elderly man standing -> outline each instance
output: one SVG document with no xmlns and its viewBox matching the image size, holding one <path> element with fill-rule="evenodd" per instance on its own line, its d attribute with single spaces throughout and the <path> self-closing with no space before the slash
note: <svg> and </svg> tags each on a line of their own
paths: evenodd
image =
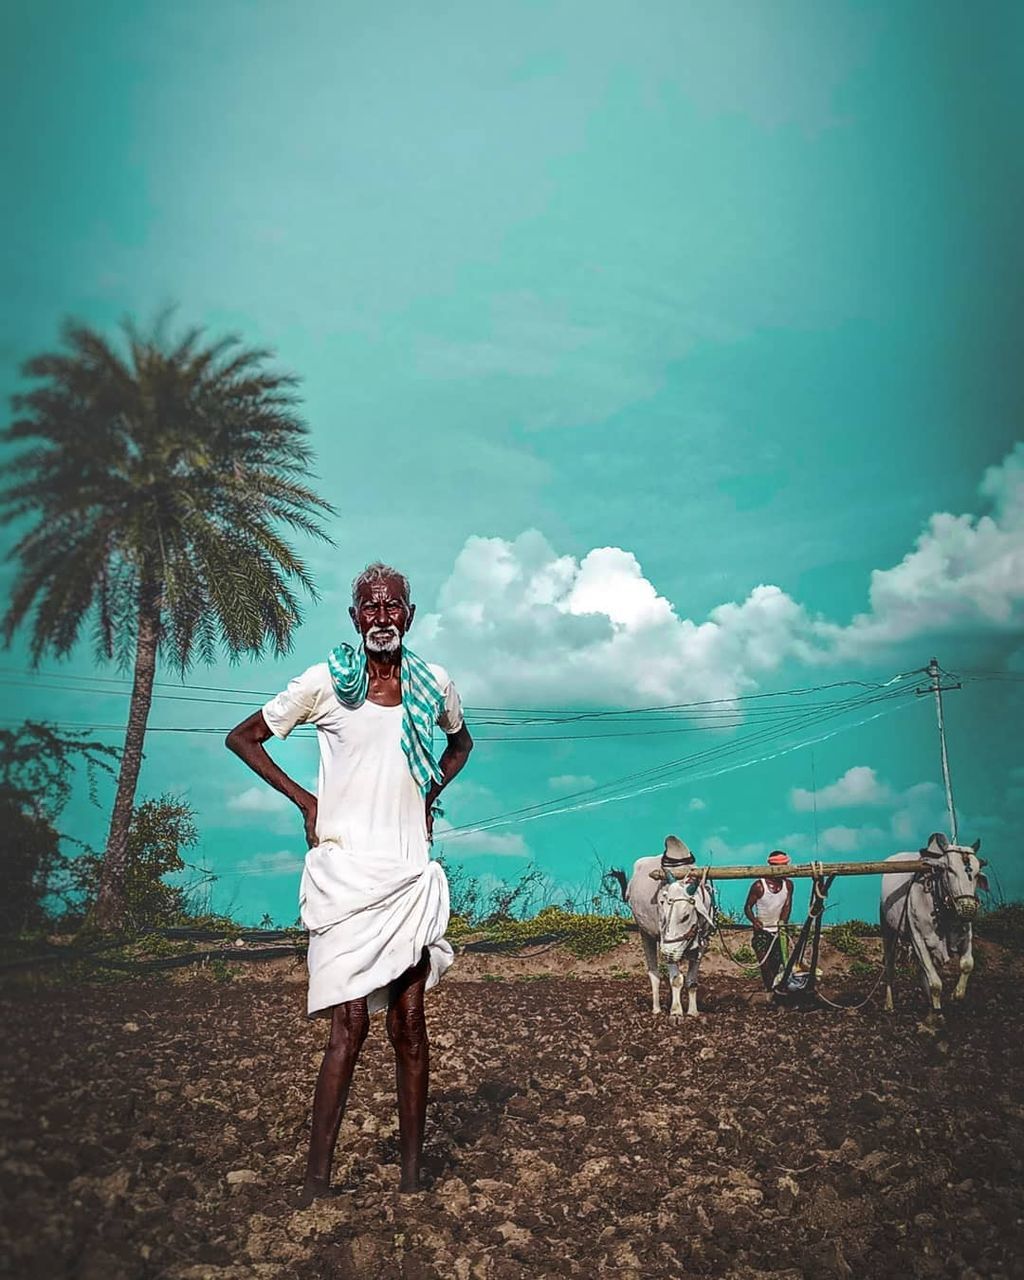
<svg viewBox="0 0 1024 1280">
<path fill-rule="evenodd" d="M 300 1204 L 328 1192 L 332 1160 L 354 1068 L 374 1011 L 386 1009 L 386 1026 L 396 1057 L 401 1165 L 400 1191 L 418 1189 L 428 1083 L 428 1045 L 423 1006 L 424 994 L 450 966 L 454 954 L 444 937 L 449 917 L 448 885 L 441 866 L 429 860 L 434 800 L 465 765 L 473 745 L 453 682 L 443 668 L 423 661 L 402 643 L 415 614 L 406 577 L 388 565 L 373 563 L 354 582 L 350 615 L 362 642 L 356 647 L 343 643 L 229 733 L 226 744 L 266 782 L 291 800 L 302 813 L 308 847 L 299 895 L 301 918 L 309 933 L 308 1015 L 330 1017 L 330 1033 L 314 1094 L 310 1149 Z M 272 735 L 282 739 L 301 723 L 315 724 L 321 754 L 316 796 L 305 790 L 272 761 L 263 745 Z M 448 741 L 438 761 L 431 751 L 434 724 L 443 729 Z"/>
<path fill-rule="evenodd" d="M 792 879 L 785 877 L 784 872 L 791 862 L 788 855 L 780 850 L 775 850 L 768 856 L 768 862 L 779 874 L 754 881 L 748 893 L 743 912 L 753 925 L 752 946 L 759 963 L 762 980 L 767 991 L 772 993 L 775 981 L 784 962 L 783 947 L 785 943 L 784 927 L 790 919 L 794 888 Z"/>
</svg>

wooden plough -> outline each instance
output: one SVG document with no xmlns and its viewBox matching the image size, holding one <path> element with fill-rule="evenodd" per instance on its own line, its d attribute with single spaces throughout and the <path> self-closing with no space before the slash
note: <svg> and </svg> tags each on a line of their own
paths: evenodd
<svg viewBox="0 0 1024 1280">
<path fill-rule="evenodd" d="M 929 868 L 931 864 L 921 858 L 896 861 L 855 862 L 792 864 L 783 865 L 699 866 L 695 863 L 682 868 L 672 868 L 673 879 L 695 875 L 708 880 L 811 878 L 813 883 L 807 916 L 796 942 L 776 983 L 775 996 L 797 995 L 816 996 L 817 966 L 821 935 L 822 917 L 829 889 L 837 876 L 897 873 L 915 873 Z M 809 966 L 793 977 L 809 945 L 811 952 Z M 659 867 L 650 871 L 650 877 L 658 882 L 667 879 L 664 870 Z"/>
<path fill-rule="evenodd" d="M 894 861 L 821 863 L 776 865 L 704 866 L 691 863 L 674 874 L 699 875 L 710 880 L 781 878 L 822 878 L 849 875 L 876 874 L 915 872 L 927 869 L 931 864 L 923 859 Z M 666 877 L 660 867 L 649 872 L 652 879 L 662 880 Z"/>
</svg>

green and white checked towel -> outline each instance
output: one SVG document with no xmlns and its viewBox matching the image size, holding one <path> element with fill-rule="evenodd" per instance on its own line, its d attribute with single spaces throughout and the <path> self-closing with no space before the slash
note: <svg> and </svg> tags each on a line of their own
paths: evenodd
<svg viewBox="0 0 1024 1280">
<path fill-rule="evenodd" d="M 414 653 L 402 646 L 401 681 L 403 715 L 401 745 L 413 777 L 424 794 L 432 781 L 440 782 L 442 777 L 439 765 L 432 752 L 433 728 L 444 707 L 444 694 L 428 665 Z M 354 709 L 362 705 L 368 693 L 368 677 L 365 652 L 361 644 L 358 649 L 343 642 L 330 653 L 327 660 L 335 693 L 344 706 Z"/>
</svg>

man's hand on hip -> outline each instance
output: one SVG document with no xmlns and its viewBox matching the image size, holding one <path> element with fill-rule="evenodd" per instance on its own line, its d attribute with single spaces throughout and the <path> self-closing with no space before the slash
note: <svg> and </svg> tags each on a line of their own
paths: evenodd
<svg viewBox="0 0 1024 1280">
<path fill-rule="evenodd" d="M 308 848 L 313 848 L 318 842 L 316 830 L 318 811 L 318 801 L 316 796 L 309 792 L 304 791 L 294 800 L 304 817 L 304 829 Z"/>
<path fill-rule="evenodd" d="M 437 788 L 431 786 L 426 793 L 424 798 L 425 808 L 425 820 L 426 832 L 428 844 L 432 844 L 433 840 L 434 807 L 440 793 Z"/>
</svg>

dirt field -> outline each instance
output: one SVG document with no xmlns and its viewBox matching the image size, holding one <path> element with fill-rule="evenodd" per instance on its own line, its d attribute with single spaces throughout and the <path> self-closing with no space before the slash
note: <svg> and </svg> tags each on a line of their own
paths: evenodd
<svg viewBox="0 0 1024 1280">
<path fill-rule="evenodd" d="M 1019 981 L 993 956 L 977 976 L 968 1007 L 951 1014 L 939 1035 L 921 1031 L 922 998 L 904 981 L 903 1011 L 886 1020 L 875 1003 L 862 1012 L 770 1012 L 750 981 L 711 971 L 701 993 L 705 1016 L 676 1025 L 653 1023 L 636 950 L 584 967 L 557 952 L 545 952 L 552 974 L 512 979 L 526 964 L 477 956 L 428 998 L 434 1072 L 426 1142 L 430 1190 L 398 1198 L 392 1059 L 378 1019 L 356 1076 L 336 1167 L 337 1196 L 300 1213 L 291 1206 L 304 1160 L 309 1102 L 324 1027 L 304 1020 L 301 972 L 278 970 L 229 981 L 137 982 L 5 994 L 2 1056 L 3 1210 L 0 1268 L 15 1277 L 82 1280 L 403 1277 L 407 1280 L 506 1280 L 537 1276 L 694 1277 L 793 1280 L 803 1277 L 1007 1277 L 1024 1275 L 1024 1002 Z M 833 979 L 829 993 L 851 1001 L 871 979 Z"/>
</svg>

